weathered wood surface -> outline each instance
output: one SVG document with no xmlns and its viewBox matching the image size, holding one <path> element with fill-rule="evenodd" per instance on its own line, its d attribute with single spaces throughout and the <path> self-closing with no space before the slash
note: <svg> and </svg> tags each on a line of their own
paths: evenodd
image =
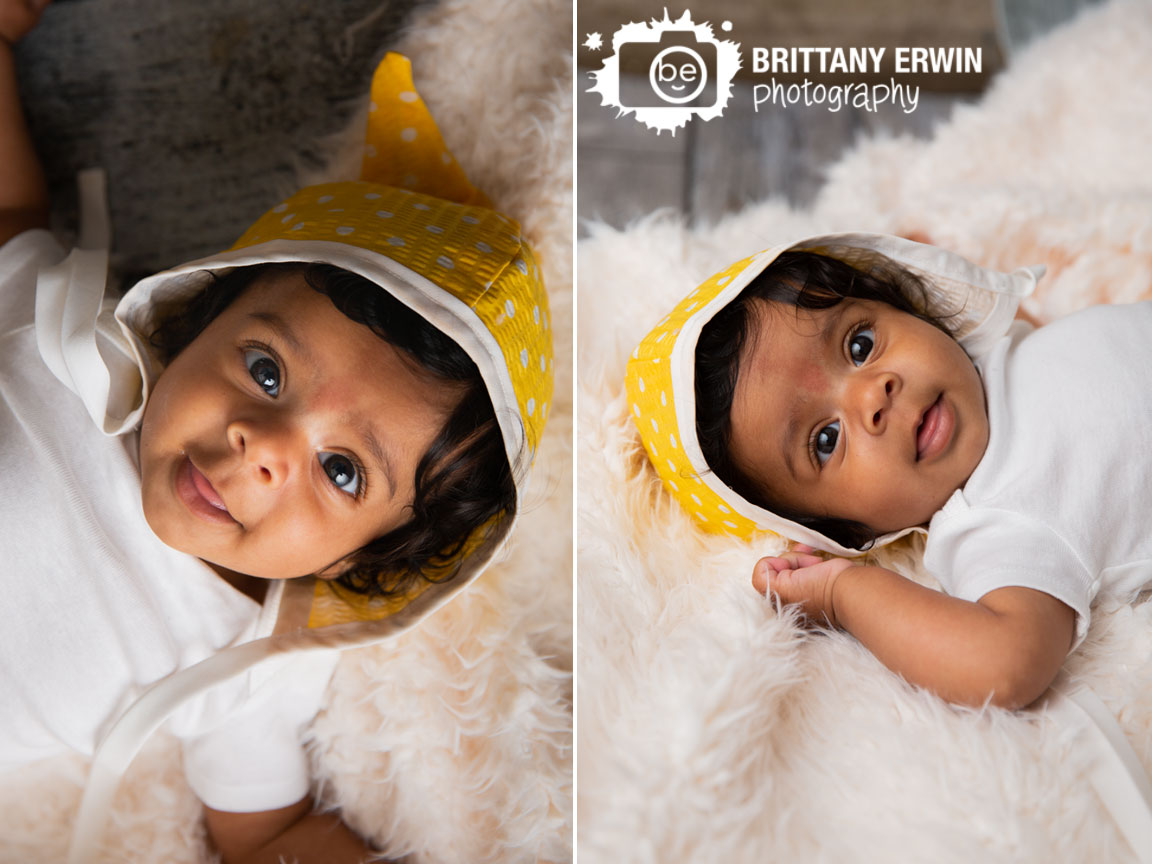
<svg viewBox="0 0 1152 864">
<path fill-rule="evenodd" d="M 629 117 L 616 118 L 589 89 L 590 75 L 612 51 L 612 36 L 623 23 L 663 16 L 664 5 L 614 0 L 581 0 L 577 5 L 578 121 L 578 215 L 583 218 L 599 218 L 620 226 L 659 207 L 674 207 L 695 222 L 708 222 L 754 201 L 781 195 L 797 207 L 811 203 L 823 182 L 825 169 L 862 134 L 909 134 L 922 137 L 950 114 L 955 103 L 974 100 L 1004 61 L 997 37 L 997 8 L 994 0 L 777 0 L 756 4 L 735 0 L 717 0 L 697 12 L 707 15 L 717 36 L 741 43 L 744 66 L 733 87 L 733 96 L 723 116 L 705 123 L 695 119 L 673 137 L 667 132 L 658 135 Z M 897 81 L 917 88 L 917 107 L 887 104 L 873 111 L 848 105 L 832 112 L 827 105 L 755 105 L 755 85 L 770 85 L 772 74 L 751 75 L 751 47 L 796 46 L 887 47 L 886 60 L 891 62 L 894 46 L 977 46 L 983 49 L 981 75 L 902 75 Z M 780 83 L 875 84 L 875 75 L 776 75 Z M 623 88 L 646 87 L 646 70 L 624 68 Z M 604 45 L 598 52 L 583 45 L 591 32 L 600 32 Z M 667 7 L 671 18 L 680 17 L 683 7 Z M 728 34 L 718 28 L 725 19 L 733 24 Z"/>
<path fill-rule="evenodd" d="M 934 126 L 948 117 L 955 105 L 973 98 L 957 94 L 921 93 L 916 110 L 908 114 L 891 104 L 875 112 L 848 107 L 834 113 L 821 106 L 763 107 L 758 113 L 752 109 L 751 84 L 737 81 L 731 109 L 710 122 L 692 121 L 674 137 L 666 132 L 659 134 L 627 116 L 617 118 L 615 110 L 602 106 L 599 95 L 585 92 L 590 84 L 583 75 L 577 102 L 578 216 L 582 219 L 599 219 L 619 227 L 662 206 L 675 208 L 697 223 L 708 223 L 745 205 L 773 196 L 783 196 L 796 207 L 811 204 L 824 180 L 823 172 L 859 135 L 904 134 L 927 138 Z"/>
<path fill-rule="evenodd" d="M 227 248 L 255 218 L 293 188 L 295 160 L 316 160 L 318 141 L 343 127 L 355 102 L 365 96 L 375 62 L 397 35 L 407 14 L 420 0 L 355 0 L 318 4 L 305 0 L 74 0 L 50 5 L 41 24 L 18 48 L 19 73 L 30 125 L 48 173 L 55 208 L 54 225 L 65 228 L 75 219 L 74 175 L 79 168 L 101 165 L 107 173 L 117 264 L 127 279 Z"/>
</svg>

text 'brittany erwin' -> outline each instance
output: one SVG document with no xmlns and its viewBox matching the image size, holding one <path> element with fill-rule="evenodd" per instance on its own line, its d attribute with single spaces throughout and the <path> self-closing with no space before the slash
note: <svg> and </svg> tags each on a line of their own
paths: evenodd
<svg viewBox="0 0 1152 864">
<path fill-rule="evenodd" d="M 880 74 L 882 61 L 887 49 L 870 47 L 850 48 L 822 46 L 818 47 L 755 47 L 752 51 L 752 72 L 756 74 L 772 73 L 779 74 L 820 73 Z M 948 47 L 898 46 L 893 51 L 895 74 L 951 73 L 978 74 L 982 72 L 982 47 Z"/>
</svg>

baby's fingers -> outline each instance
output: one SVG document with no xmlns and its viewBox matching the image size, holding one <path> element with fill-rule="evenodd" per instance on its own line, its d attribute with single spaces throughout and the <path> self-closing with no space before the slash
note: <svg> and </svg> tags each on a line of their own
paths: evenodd
<svg viewBox="0 0 1152 864">
<path fill-rule="evenodd" d="M 778 557 L 766 557 L 759 560 L 754 567 L 752 582 L 754 589 L 762 594 L 766 594 L 768 588 L 770 575 L 782 569 L 791 569 L 792 565 L 786 559 Z"/>
<path fill-rule="evenodd" d="M 757 566 L 754 576 L 754 585 L 772 599 L 777 609 L 786 606 L 798 606 L 809 623 L 816 626 L 837 627 L 834 611 L 831 605 L 830 588 L 835 576 L 836 564 L 820 560 L 817 565 L 796 567 L 792 570 L 786 567 L 774 568 L 773 564 L 784 559 L 763 559 Z"/>
<path fill-rule="evenodd" d="M 783 568 L 774 570 L 768 567 L 766 575 L 767 579 L 766 590 L 778 596 L 782 604 L 802 603 L 806 600 L 805 593 L 806 581 L 804 577 L 807 571 L 802 568 Z"/>
<path fill-rule="evenodd" d="M 760 559 L 755 566 L 752 580 L 754 589 L 764 595 L 769 587 L 769 580 L 773 575 L 791 571 L 822 563 L 822 559 L 809 555 L 788 554 L 784 556 L 771 556 Z"/>
<path fill-rule="evenodd" d="M 771 556 L 761 559 L 774 571 L 798 569 L 823 563 L 824 559 L 815 555 L 798 553 L 793 551 L 780 556 Z"/>
<path fill-rule="evenodd" d="M 758 561 L 754 567 L 752 582 L 754 589 L 761 594 L 766 594 L 768 583 L 768 575 L 771 570 L 768 558 L 763 558 Z"/>
</svg>

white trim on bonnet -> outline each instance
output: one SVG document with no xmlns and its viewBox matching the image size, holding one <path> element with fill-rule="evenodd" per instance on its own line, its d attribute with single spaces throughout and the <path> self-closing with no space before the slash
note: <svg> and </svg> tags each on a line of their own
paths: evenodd
<svg viewBox="0 0 1152 864">
<path fill-rule="evenodd" d="M 1020 299 L 1031 294 L 1044 268 L 1019 268 L 1010 274 L 983 268 L 948 250 L 889 235 L 863 233 L 823 234 L 775 246 L 759 254 L 709 302 L 684 322 L 671 351 L 672 392 L 682 447 L 699 480 L 735 511 L 761 528 L 839 556 L 854 557 L 865 553 L 861 550 L 844 546 L 811 529 L 781 517 L 745 499 L 720 480 L 707 465 L 697 438 L 695 418 L 695 350 L 703 327 L 784 251 L 822 246 L 859 249 L 876 252 L 947 287 L 971 286 L 992 292 L 994 300 L 982 319 L 960 341 L 965 350 L 978 353 L 1011 323 Z M 871 548 L 885 545 L 911 533 L 927 533 L 924 527 L 915 526 L 879 536 Z"/>
<path fill-rule="evenodd" d="M 145 278 L 136 284 L 125 296 L 116 310 L 116 316 L 133 335 L 133 343 L 146 355 L 147 349 L 135 326 L 152 309 L 159 293 L 166 298 L 183 295 L 189 282 L 188 277 L 207 270 L 215 271 L 262 264 L 302 262 L 332 264 L 387 286 L 391 293 L 455 341 L 476 363 L 493 402 L 510 465 L 520 464 L 526 441 L 523 423 L 513 387 L 499 344 L 475 311 L 429 279 L 383 255 L 346 244 L 329 241 L 291 241 L 279 239 L 203 258 Z"/>
</svg>

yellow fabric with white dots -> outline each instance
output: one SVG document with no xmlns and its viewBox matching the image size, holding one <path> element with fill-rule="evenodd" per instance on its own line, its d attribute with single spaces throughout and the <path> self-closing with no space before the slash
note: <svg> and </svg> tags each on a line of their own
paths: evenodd
<svg viewBox="0 0 1152 864">
<path fill-rule="evenodd" d="M 735 535 L 745 539 L 766 530 L 734 510 L 701 480 L 700 474 L 687 455 L 681 443 L 687 438 L 694 441 L 696 437 L 694 426 L 685 436 L 678 424 L 675 405 L 682 394 L 674 390 L 674 375 L 671 361 L 673 350 L 685 322 L 711 301 L 735 278 L 753 262 L 754 256 L 739 261 L 712 276 L 686 297 L 645 337 L 633 352 L 627 365 L 626 387 L 633 418 L 651 462 L 669 493 L 709 532 Z M 693 386 L 690 380 L 677 384 L 689 388 Z"/>
<path fill-rule="evenodd" d="M 269 210 L 231 248 L 242 249 L 277 240 L 334 242 L 382 255 L 434 283 L 473 310 L 498 344 L 514 390 L 525 435 L 528 461 L 535 454 L 549 410 L 555 372 L 548 302 L 539 267 L 516 222 L 492 209 L 488 199 L 472 184 L 446 148 L 440 133 L 414 88 L 408 58 L 389 53 L 374 76 L 361 180 L 307 187 Z M 408 597 L 376 600 L 342 589 L 333 583 L 317 580 L 309 627 L 320 627 L 355 620 L 375 620 L 393 614 L 433 584 L 419 583 Z M 464 546 L 459 557 L 465 557 L 481 544 L 486 529 L 479 530 Z"/>
<path fill-rule="evenodd" d="M 1008 274 L 988 270 L 950 252 L 896 236 L 864 233 L 840 233 L 816 236 L 776 246 L 735 263 L 710 277 L 679 303 L 637 346 L 626 367 L 626 389 L 634 422 L 648 456 L 666 489 L 704 530 L 748 539 L 763 534 L 787 537 L 839 556 L 857 556 L 866 551 L 843 545 L 807 525 L 788 519 L 744 498 L 715 475 L 708 466 L 697 439 L 695 417 L 695 355 L 700 332 L 717 313 L 734 300 L 786 250 L 808 251 L 836 258 L 856 268 L 876 269 L 880 276 L 903 270 L 923 280 L 927 295 L 907 299 L 925 303 L 930 313 L 945 319 L 964 351 L 980 353 L 989 350 L 1010 326 L 1020 300 L 1032 291 L 1043 269 L 1020 268 Z M 912 533 L 923 532 L 923 526 L 913 526 L 877 537 L 868 549 L 884 545 Z"/>
<path fill-rule="evenodd" d="M 485 195 L 470 183 L 462 168 L 447 148 L 437 126 L 413 84 L 409 59 L 400 54 L 389 53 L 378 66 L 373 79 L 361 179 L 379 182 L 464 204 L 492 207 Z"/>
<path fill-rule="evenodd" d="M 461 205 L 450 201 L 379 184 L 357 181 L 307 187 L 272 209 L 246 231 L 232 248 L 239 249 L 278 239 L 339 242 L 374 251 L 420 274 L 473 309 L 498 341 L 516 393 L 530 451 L 535 451 L 547 414 L 555 375 L 548 305 L 539 267 L 516 222 L 488 208 Z"/>
</svg>

